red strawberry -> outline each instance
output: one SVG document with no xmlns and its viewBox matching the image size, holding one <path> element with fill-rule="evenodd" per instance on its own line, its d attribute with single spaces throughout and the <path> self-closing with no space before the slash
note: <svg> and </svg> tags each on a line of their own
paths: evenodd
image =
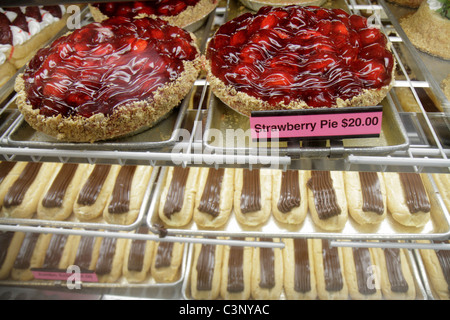
<svg viewBox="0 0 450 320">
<path fill-rule="evenodd" d="M 262 77 L 263 85 L 264 86 L 270 87 L 277 86 L 291 86 L 294 80 L 293 75 L 285 71 L 277 70 L 276 70 L 264 77 Z"/>
</svg>

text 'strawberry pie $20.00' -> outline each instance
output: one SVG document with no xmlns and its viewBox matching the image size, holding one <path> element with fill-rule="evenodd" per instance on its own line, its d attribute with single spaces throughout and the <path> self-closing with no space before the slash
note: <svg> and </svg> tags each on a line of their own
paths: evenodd
<svg viewBox="0 0 450 320">
<path fill-rule="evenodd" d="M 201 65 L 200 54 L 193 35 L 162 20 L 145 18 L 135 20 L 124 17 L 115 17 L 100 23 L 91 23 L 56 40 L 51 45 L 40 50 L 16 80 L 17 102 L 25 120 L 35 129 L 64 141 L 77 142 L 91 142 L 110 139 L 138 132 L 150 127 L 166 116 L 189 92 L 198 75 Z"/>
<path fill-rule="evenodd" d="M 222 25 L 208 43 L 206 55 L 206 67 L 208 74 L 208 80 L 215 95 L 226 104 L 240 113 L 250 115 L 253 110 L 272 110 L 318 108 L 324 107 L 329 108 L 378 105 L 393 85 L 394 59 L 385 36 L 379 29 L 368 25 L 367 19 L 357 15 L 351 15 L 340 9 L 328 9 L 317 7 L 286 6 L 288 7 L 263 7 L 256 14 L 246 13 Z"/>
</svg>

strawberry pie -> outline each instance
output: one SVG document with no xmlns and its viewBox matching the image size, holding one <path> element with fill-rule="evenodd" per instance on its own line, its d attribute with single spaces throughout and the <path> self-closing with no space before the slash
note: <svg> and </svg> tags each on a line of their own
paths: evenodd
<svg viewBox="0 0 450 320">
<path fill-rule="evenodd" d="M 79 142 L 91 142 L 119 137 L 140 131 L 153 125 L 164 117 L 186 96 L 196 79 L 201 66 L 200 54 L 193 35 L 178 27 L 169 25 L 165 20 L 147 18 L 133 19 L 122 17 L 114 17 L 101 23 L 91 23 L 56 40 L 49 46 L 39 50 L 16 80 L 17 104 L 26 121 L 34 128 L 64 141 Z"/>
<path fill-rule="evenodd" d="M 154 18 L 159 18 L 168 21 L 169 23 L 183 28 L 192 24 L 204 17 L 217 7 L 219 0 L 154 0 L 152 1 L 111 2 L 94 3 L 90 5 L 90 10 L 95 21 L 99 22 L 114 16 L 125 16 L 131 18 L 140 17 L 144 16 Z"/>
<path fill-rule="evenodd" d="M 385 36 L 379 29 L 369 26 L 366 18 L 356 15 L 351 15 L 340 9 L 328 9 L 316 7 L 288 6 L 286 7 L 263 7 L 256 14 L 246 13 L 222 25 L 208 43 L 205 62 L 208 75 L 208 80 L 215 95 L 232 108 L 245 115 L 249 115 L 254 110 L 272 110 L 318 108 L 325 107 L 329 108 L 378 105 L 385 96 L 393 84 L 394 59 Z"/>
</svg>

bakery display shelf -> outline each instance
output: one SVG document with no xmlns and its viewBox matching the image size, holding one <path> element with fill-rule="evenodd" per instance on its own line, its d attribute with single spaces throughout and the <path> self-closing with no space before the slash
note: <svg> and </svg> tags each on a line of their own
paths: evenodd
<svg viewBox="0 0 450 320">
<path fill-rule="evenodd" d="M 1 109 L 0 136 L 0 157 L 7 161 L 77 162 L 81 163 L 138 164 L 157 166 L 169 165 L 270 167 L 274 164 L 281 168 L 384 171 L 449 172 L 450 162 L 448 158 L 450 151 L 448 140 L 448 119 L 444 114 L 404 113 L 399 106 L 394 93 L 389 94 L 383 103 L 385 111 L 384 121 L 385 125 L 380 138 L 332 140 L 327 141 L 281 142 L 275 146 L 253 148 L 236 146 L 224 148 L 210 139 L 211 129 L 228 125 L 232 128 L 237 128 L 233 111 L 217 102 L 216 98 L 211 96 L 207 82 L 201 78 L 196 81 L 193 90 L 203 90 L 198 106 L 193 104 L 191 96 L 186 98 L 178 108 L 154 128 L 132 137 L 125 137 L 118 141 L 87 144 L 74 144 L 58 142 L 31 129 L 15 108 L 15 95 L 7 94 L 8 100 Z M 217 26 L 236 15 L 248 10 L 240 2 L 236 1 L 223 1 L 195 33 L 203 51 L 207 41 Z M 392 29 L 381 5 L 357 4 L 343 0 L 333 1 L 332 6 L 340 7 L 355 13 L 371 10 L 380 13 L 383 31 L 388 32 Z M 429 87 L 428 82 L 408 79 L 399 81 L 396 86 L 419 87 Z M 89 13 L 83 10 L 82 25 L 92 21 Z M 403 58 L 394 50 L 401 69 L 405 70 Z M 390 37 L 391 41 L 402 42 L 401 38 L 395 35 Z M 206 100 L 210 109 L 199 108 Z M 242 128 L 242 118 L 237 125 Z M 191 122 L 191 126 L 186 127 L 186 122 Z M 328 1 L 324 6 L 331 6 Z"/>
<path fill-rule="evenodd" d="M 450 215 L 441 195 L 431 175 L 427 174 L 422 175 L 425 187 L 429 196 L 431 205 L 431 217 L 428 223 L 420 228 L 402 226 L 392 218 L 388 211 L 386 218 L 381 223 L 374 225 L 360 225 L 349 216 L 344 228 L 339 231 L 325 231 L 314 224 L 309 211 L 302 224 L 291 225 L 277 221 L 272 214 L 266 223 L 253 227 L 243 226 L 236 218 L 232 209 L 229 219 L 222 228 L 199 228 L 192 219 L 185 227 L 171 227 L 166 225 L 159 216 L 158 210 L 160 203 L 168 167 L 162 167 L 154 192 L 154 196 L 150 205 L 146 221 L 148 226 L 154 233 L 162 236 L 207 237 L 255 238 L 259 237 L 286 238 L 316 238 L 334 240 L 346 240 L 346 244 L 350 245 L 354 242 L 358 245 L 359 241 L 370 240 L 377 240 L 387 242 L 402 240 L 410 241 L 417 240 L 437 240 L 450 238 Z M 398 244 L 408 246 L 406 241 Z"/>
<path fill-rule="evenodd" d="M 414 282 L 415 286 L 415 300 L 429 300 L 430 298 L 427 283 L 423 283 L 423 270 L 420 265 L 416 262 L 414 254 L 414 249 L 406 249 L 406 258 L 409 265 Z M 193 263 L 193 256 L 194 246 L 191 246 L 189 250 L 189 254 L 187 263 L 186 272 L 183 283 L 182 291 L 182 295 L 185 300 L 194 300 L 194 299 L 191 293 L 191 275 Z M 280 295 L 279 300 L 286 300 L 288 299 L 285 292 L 284 285 Z M 334 244 L 330 243 L 329 245 L 338 247 L 340 245 L 336 243 Z M 395 246 L 393 243 L 393 248 L 398 248 L 402 249 L 402 247 Z M 380 274 L 377 274 L 378 281 L 380 281 Z M 350 294 L 349 292 L 348 300 L 351 300 Z M 219 292 L 219 297 L 216 299 L 222 299 Z M 383 294 L 382 299 L 387 299 Z M 319 300 L 319 297 L 315 298 Z"/>
</svg>

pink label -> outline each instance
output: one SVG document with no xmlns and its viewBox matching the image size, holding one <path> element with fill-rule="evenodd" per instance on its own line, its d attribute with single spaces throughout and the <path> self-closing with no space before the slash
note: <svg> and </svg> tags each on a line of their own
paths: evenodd
<svg viewBox="0 0 450 320">
<path fill-rule="evenodd" d="M 250 116 L 250 124 L 252 139 L 272 139 L 276 138 L 280 139 L 293 138 L 329 138 L 336 137 L 349 138 L 369 136 L 374 137 L 379 136 L 381 131 L 382 117 L 382 111 L 373 111 L 369 112 L 339 113 L 329 113 L 286 115 L 262 116 Z"/>
<path fill-rule="evenodd" d="M 31 269 L 32 273 L 35 279 L 44 280 L 63 281 L 67 281 L 71 277 L 76 277 L 76 281 L 77 280 L 84 282 L 99 282 L 96 274 L 92 272 L 91 273 L 87 272 L 83 272 L 77 273 L 67 272 L 64 270 L 55 270 L 35 269 Z"/>
</svg>

